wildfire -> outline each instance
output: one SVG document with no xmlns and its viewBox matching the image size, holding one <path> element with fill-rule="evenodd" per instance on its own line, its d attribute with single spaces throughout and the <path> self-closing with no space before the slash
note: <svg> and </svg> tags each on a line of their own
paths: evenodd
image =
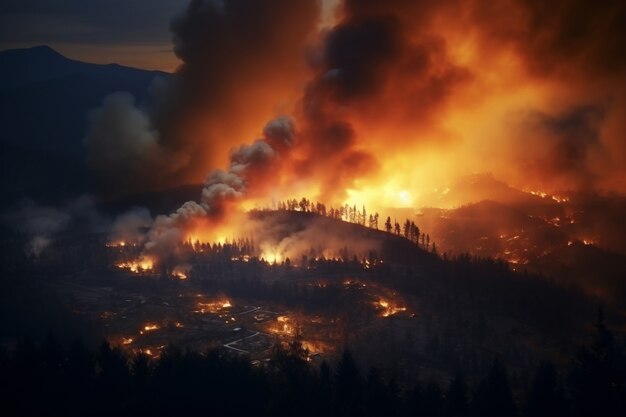
<svg viewBox="0 0 626 417">
<path fill-rule="evenodd" d="M 249 262 L 251 258 L 249 255 L 240 255 L 242 256 L 231 257 L 231 261 L 238 261 L 245 262 Z"/>
<path fill-rule="evenodd" d="M 310 360 L 311 356 L 318 354 L 322 354 L 331 350 L 333 350 L 331 346 L 324 343 L 305 340 L 306 341 L 302 341 L 302 347 L 307 350 L 309 354 L 307 359 Z"/>
<path fill-rule="evenodd" d="M 187 275 L 185 273 L 181 272 L 173 272 L 174 277 L 179 278 L 177 279 L 183 280 L 187 279 Z"/>
<path fill-rule="evenodd" d="M 398 199 L 402 206 L 411 207 L 412 205 L 412 200 L 408 191 L 404 190 L 402 190 L 398 192 Z"/>
<path fill-rule="evenodd" d="M 217 222 L 206 218 L 195 218 L 192 223 L 185 231 L 183 242 L 190 243 L 194 247 L 195 243 L 220 244 L 224 244 L 235 237 L 239 234 L 238 225 L 239 219 L 237 214 L 232 212 L 227 219 L 221 222 Z"/>
<path fill-rule="evenodd" d="M 357 280 L 347 279 L 342 282 L 342 283 L 346 289 L 363 289 L 367 287 L 367 284 L 361 282 Z"/>
<path fill-rule="evenodd" d="M 263 251 L 260 257 L 260 258 L 265 260 L 270 263 L 279 263 L 283 262 L 284 258 L 283 254 L 280 253 L 276 250 L 272 250 L 268 251 Z"/>
<path fill-rule="evenodd" d="M 401 312 L 405 312 L 407 310 L 406 307 L 400 307 L 384 299 L 380 299 L 380 300 L 374 303 L 374 305 L 377 309 L 381 310 L 381 317 L 389 317 Z"/>
<path fill-rule="evenodd" d="M 142 257 L 141 259 L 132 261 L 121 262 L 115 265 L 119 268 L 128 270 L 134 273 L 139 273 L 152 270 L 154 267 L 154 263 L 152 259 L 148 257 Z"/>
<path fill-rule="evenodd" d="M 185 280 L 188 278 L 189 272 L 189 267 L 176 266 L 172 271 L 172 276 L 180 280 Z"/>
<path fill-rule="evenodd" d="M 198 302 L 198 309 L 193 312 L 202 314 L 209 313 L 218 313 L 222 310 L 231 308 L 232 306 L 231 302 L 226 299 L 224 300 L 220 300 L 212 302 Z"/>
<path fill-rule="evenodd" d="M 293 335 L 295 332 L 295 327 L 292 323 L 289 317 L 285 316 L 277 316 L 277 325 L 270 328 L 269 331 L 273 333 L 285 335 Z"/>
<path fill-rule="evenodd" d="M 567 197 L 552 195 L 551 198 L 555 201 L 559 203 L 569 202 L 569 198 Z"/>
<path fill-rule="evenodd" d="M 107 247 L 124 247 L 126 246 L 126 242 L 124 241 L 121 241 L 117 242 L 108 242 L 104 245 Z"/>
<path fill-rule="evenodd" d="M 122 343 L 124 345 L 129 345 L 133 343 L 134 341 L 134 339 L 132 338 L 122 338 L 121 344 Z"/>
<path fill-rule="evenodd" d="M 569 201 L 569 198 L 565 196 L 556 195 L 552 195 L 546 192 L 542 191 L 529 191 L 529 193 L 535 196 L 537 196 L 541 198 L 549 198 L 558 203 L 564 203 Z"/>
<path fill-rule="evenodd" d="M 160 329 L 158 328 L 160 327 L 156 324 L 148 324 L 143 327 L 143 331 L 139 333 L 142 334 L 144 333 L 142 332 L 149 332 Z"/>
<path fill-rule="evenodd" d="M 555 217 L 553 218 L 548 220 L 547 222 L 553 225 L 553 226 L 560 227 L 561 221 L 560 217 Z"/>
<path fill-rule="evenodd" d="M 356 205 L 359 208 L 365 205 L 373 210 L 383 211 L 387 207 L 402 208 L 413 208 L 420 200 L 420 192 L 415 185 L 407 182 L 406 178 L 395 178 L 377 184 L 376 181 L 367 184 L 363 184 L 357 189 L 346 189 L 347 198 L 341 203 L 350 206 Z M 390 173 L 388 175 L 395 175 Z"/>
</svg>

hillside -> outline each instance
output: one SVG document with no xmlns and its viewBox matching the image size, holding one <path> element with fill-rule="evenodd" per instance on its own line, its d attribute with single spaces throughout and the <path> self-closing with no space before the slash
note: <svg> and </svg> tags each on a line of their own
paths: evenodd
<svg viewBox="0 0 626 417">
<path fill-rule="evenodd" d="M 607 196 L 602 198 L 579 197 L 560 204 L 545 202 L 540 197 L 533 205 L 526 202 L 517 204 L 486 200 L 449 210 L 432 208 L 422 210 L 422 215 L 416 219 L 420 227 L 429 233 L 443 251 L 455 254 L 469 253 L 476 256 L 502 259 L 508 261 L 514 270 L 536 273 L 567 285 L 576 285 L 588 292 L 616 302 L 622 303 L 626 296 L 626 283 L 624 279 L 626 261 L 623 250 L 625 243 L 622 222 L 617 219 L 618 206 L 623 208 L 623 198 Z M 593 216 L 588 213 L 603 211 L 603 216 Z"/>
<path fill-rule="evenodd" d="M 0 51 L 0 137 L 3 142 L 34 150 L 53 151 L 80 159 L 83 155 L 82 139 L 85 133 L 86 114 L 91 109 L 98 107 L 104 97 L 116 91 L 127 91 L 134 95 L 138 101 L 142 101 L 152 81 L 157 77 L 169 77 L 165 72 L 149 71 L 112 64 L 106 65 L 86 63 L 69 59 L 45 45 L 27 49 Z"/>
<path fill-rule="evenodd" d="M 403 237 L 355 224 L 307 212 L 287 211 L 255 211 L 250 213 L 250 219 L 261 221 L 265 230 L 272 235 L 273 240 L 280 241 L 308 230 L 306 237 L 312 247 L 324 245 L 326 250 L 331 245 L 337 248 L 350 248 L 361 247 L 363 256 L 367 256 L 369 252 L 373 252 L 381 259 L 394 264 L 413 265 L 429 265 L 439 262 L 439 258 L 419 247 Z"/>
<path fill-rule="evenodd" d="M 87 185 L 90 175 L 85 163 L 85 152 L 83 141 L 86 132 L 88 111 L 100 106 L 103 98 L 116 91 L 129 91 L 139 103 L 145 98 L 149 87 L 155 78 L 172 76 L 158 71 L 149 71 L 112 64 L 106 65 L 92 64 L 69 59 L 45 45 L 26 49 L 0 51 L 0 149 L 3 173 L 1 186 L 4 204 L 12 203 L 17 198 L 27 197 L 44 202 L 51 202 L 90 191 Z"/>
</svg>

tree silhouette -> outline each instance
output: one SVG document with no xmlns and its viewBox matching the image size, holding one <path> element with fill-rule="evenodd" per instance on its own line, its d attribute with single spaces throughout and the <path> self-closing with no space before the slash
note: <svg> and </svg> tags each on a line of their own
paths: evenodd
<svg viewBox="0 0 626 417">
<path fill-rule="evenodd" d="M 552 364 L 548 362 L 541 362 L 538 367 L 532 385 L 528 394 L 525 409 L 525 414 L 531 416 L 553 416 L 566 415 L 566 407 L 563 389 L 559 383 L 556 370 Z"/>
<path fill-rule="evenodd" d="M 595 339 L 590 347 L 583 347 L 579 349 L 575 363 L 569 378 L 569 383 L 575 407 L 579 415 L 623 415 L 626 411 L 626 358 L 623 350 L 617 347 L 613 334 L 607 328 L 604 322 L 604 315 L 603 310 L 599 309 L 597 321 L 595 325 L 596 329 Z"/>
<path fill-rule="evenodd" d="M 435 382 L 431 380 L 426 386 L 423 397 L 422 407 L 422 411 L 423 415 L 430 416 L 437 416 L 442 415 L 443 411 L 444 401 L 443 397 L 443 393 L 439 385 Z"/>
<path fill-rule="evenodd" d="M 388 415 L 390 409 L 392 408 L 390 396 L 388 395 L 387 388 L 377 368 L 372 368 L 367 378 L 365 395 L 366 407 L 366 415 L 371 416 L 375 416 Z"/>
<path fill-rule="evenodd" d="M 512 416 L 516 414 L 516 408 L 507 372 L 505 368 L 498 359 L 495 359 L 490 369 L 486 378 L 480 382 L 475 393 L 472 404 L 472 411 L 474 415 L 489 416 Z"/>
<path fill-rule="evenodd" d="M 363 382 L 355 362 L 350 351 L 345 350 L 337 367 L 336 375 L 335 379 L 336 383 L 336 403 L 335 408 L 338 415 L 353 416 L 363 414 Z"/>
<path fill-rule="evenodd" d="M 411 223 L 409 219 L 406 219 L 406 220 L 403 226 L 403 234 L 406 239 L 409 239 L 410 237 L 411 227 Z"/>
<path fill-rule="evenodd" d="M 388 232 L 386 233 L 391 233 L 392 229 L 392 225 L 390 217 L 388 216 L 386 221 L 385 224 L 385 230 Z"/>
<path fill-rule="evenodd" d="M 447 392 L 446 399 L 445 414 L 448 416 L 466 416 L 469 412 L 469 397 L 467 384 L 464 377 L 458 374 L 451 382 Z"/>
</svg>

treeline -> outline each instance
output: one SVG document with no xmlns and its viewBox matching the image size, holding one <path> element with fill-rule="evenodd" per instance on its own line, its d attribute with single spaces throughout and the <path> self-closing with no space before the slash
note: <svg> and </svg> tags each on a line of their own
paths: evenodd
<svg viewBox="0 0 626 417">
<path fill-rule="evenodd" d="M 234 356 L 219 350 L 211 350 L 204 354 L 168 347 L 156 361 L 142 354 L 130 356 L 104 342 L 95 354 L 77 342 L 65 351 L 50 336 L 41 347 L 22 341 L 11 355 L 4 352 L 0 355 L 1 400 L 5 415 L 152 415 L 344 415 L 385 416 L 545 415 L 626 415 L 626 374 L 624 345 L 618 344 L 600 317 L 594 342 L 581 348 L 567 373 L 561 376 L 551 363 L 539 364 L 533 382 L 522 392 L 512 392 L 507 368 L 496 358 L 486 375 L 472 382 L 459 375 L 447 383 L 416 380 L 412 386 L 399 387 L 392 375 L 383 375 L 375 368 L 363 373 L 348 350 L 332 368 L 326 362 L 314 367 L 307 360 L 307 352 L 298 341 L 274 346 L 270 360 L 258 366 L 252 366 L 247 358 Z"/>
<path fill-rule="evenodd" d="M 335 219 L 368 227 L 374 229 L 379 230 L 379 213 L 369 213 L 364 205 L 361 210 L 355 205 L 350 206 L 346 204 L 337 208 L 333 207 L 328 207 L 322 203 L 313 201 L 304 197 L 300 200 L 294 199 L 290 199 L 273 204 L 272 209 L 283 211 L 291 211 L 308 212 Z M 434 242 L 431 244 L 429 235 L 421 232 L 418 226 L 411 219 L 406 219 L 402 224 L 388 216 L 384 224 L 384 230 L 389 233 L 404 237 L 419 246 L 425 249 L 436 253 L 436 246 Z"/>
</svg>

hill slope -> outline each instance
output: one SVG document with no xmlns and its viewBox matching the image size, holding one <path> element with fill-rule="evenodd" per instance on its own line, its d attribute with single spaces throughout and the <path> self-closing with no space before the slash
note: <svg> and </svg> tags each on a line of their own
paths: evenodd
<svg viewBox="0 0 626 417">
<path fill-rule="evenodd" d="M 74 61 L 63 56 L 46 46 L 41 46 L 27 49 L 0 51 L 0 137 L 3 142 L 34 150 L 54 151 L 69 156 L 81 158 L 84 153 L 82 143 L 85 132 L 86 115 L 89 110 L 98 107 L 104 97 L 116 91 L 128 91 L 140 101 L 144 98 L 149 86 L 156 77 L 169 77 L 166 73 L 126 67 L 115 64 L 103 65 Z"/>
<path fill-rule="evenodd" d="M 85 152 L 83 141 L 87 127 L 87 115 L 90 110 L 99 107 L 104 97 L 116 91 L 128 91 L 140 102 L 144 99 L 151 84 L 156 77 L 170 77 L 170 74 L 121 66 L 116 64 L 103 65 L 87 63 L 68 59 L 47 46 L 41 46 L 25 49 L 0 51 L 0 153 L 3 171 L 1 187 L 5 204 L 26 196 L 45 203 L 91 191 L 88 186 L 90 175 L 85 163 Z"/>
</svg>

